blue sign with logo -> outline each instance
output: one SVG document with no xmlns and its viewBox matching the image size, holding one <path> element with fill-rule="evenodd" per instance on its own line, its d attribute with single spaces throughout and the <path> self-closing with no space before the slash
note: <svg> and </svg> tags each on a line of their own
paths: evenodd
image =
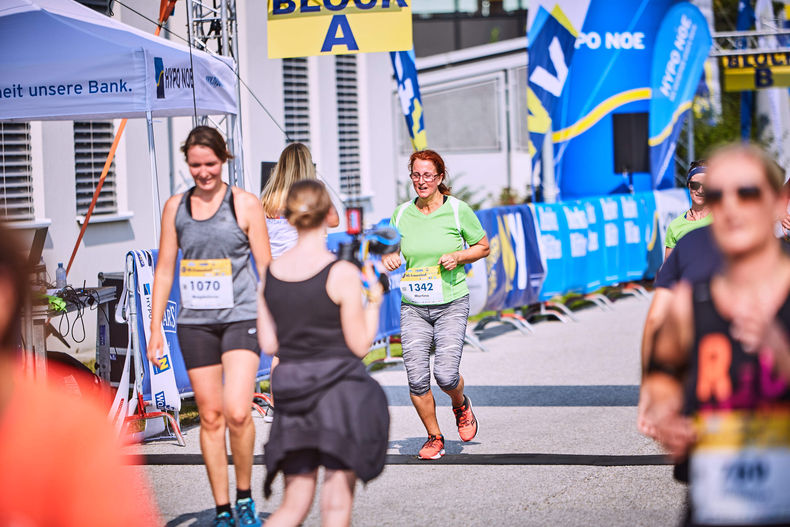
<svg viewBox="0 0 790 527">
<path fill-rule="evenodd" d="M 567 281 L 569 257 L 570 253 L 570 241 L 567 235 L 568 229 L 567 220 L 559 204 L 536 203 L 534 207 L 540 238 L 541 254 L 546 266 L 546 276 L 540 294 L 540 300 L 548 300 L 567 291 L 566 287 Z"/>
<path fill-rule="evenodd" d="M 487 298 L 484 310 L 495 310 L 526 305 L 536 302 L 544 277 L 544 268 L 541 261 L 532 212 L 527 205 L 518 205 L 482 210 L 475 212 L 489 239 L 490 252 L 486 260 L 488 280 Z"/>
<path fill-rule="evenodd" d="M 179 394 L 191 393 L 192 389 L 177 336 L 177 317 L 180 306 L 180 289 L 178 273 L 175 274 L 163 320 L 163 332 L 170 349 L 172 363 L 166 361 L 162 363 L 153 365 L 154 374 L 156 375 L 172 368 Z M 261 360 L 257 374 L 257 378 L 267 375 L 270 369 L 271 357 L 261 352 Z M 143 388 L 145 400 L 151 400 L 151 386 L 149 376 L 149 370 L 146 366 L 143 370 Z M 145 336 L 143 317 L 137 317 L 138 335 Z M 160 408 L 164 403 L 164 391 L 153 396 Z M 152 250 L 153 266 L 157 264 L 158 250 Z M 137 299 L 138 314 L 142 312 L 141 299 L 138 294 Z M 182 254 L 179 250 L 175 268 L 178 269 Z M 145 356 L 145 344 L 143 336 L 142 348 L 143 354 Z"/>
<path fill-rule="evenodd" d="M 586 209 L 580 200 L 560 204 L 562 213 L 565 217 L 568 233 L 568 254 L 566 254 L 566 271 L 567 275 L 565 287 L 568 292 L 585 293 L 587 289 L 588 242 L 589 229 L 587 218 Z"/>
</svg>

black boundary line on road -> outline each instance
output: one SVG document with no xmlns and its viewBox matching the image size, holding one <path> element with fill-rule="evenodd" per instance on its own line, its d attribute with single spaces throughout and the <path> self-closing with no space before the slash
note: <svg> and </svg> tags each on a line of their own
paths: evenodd
<svg viewBox="0 0 790 527">
<path fill-rule="evenodd" d="M 672 464 L 671 460 L 662 455 L 601 455 L 522 453 L 511 453 L 507 454 L 449 454 L 437 460 L 422 460 L 413 455 L 397 454 L 386 455 L 385 465 L 426 465 L 430 464 L 451 465 L 570 465 L 593 466 L 655 466 Z M 204 465 L 202 454 L 147 454 L 139 456 L 128 456 L 130 464 L 157 466 L 168 465 Z M 254 455 L 253 465 L 264 465 L 263 455 Z M 228 455 L 228 463 L 233 464 L 232 456 Z"/>
</svg>

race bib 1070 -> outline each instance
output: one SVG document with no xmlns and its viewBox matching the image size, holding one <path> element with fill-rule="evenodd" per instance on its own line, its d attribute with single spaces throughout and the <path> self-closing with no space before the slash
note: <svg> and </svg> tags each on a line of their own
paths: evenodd
<svg viewBox="0 0 790 527">
<path fill-rule="evenodd" d="M 181 299 L 183 307 L 190 309 L 221 309 L 232 308 L 234 304 L 231 260 L 227 259 L 209 259 L 181 260 L 179 277 L 181 290 Z"/>
<path fill-rule="evenodd" d="M 432 266 L 407 269 L 400 281 L 400 287 L 402 295 L 409 303 L 420 305 L 425 305 L 444 304 L 444 299 L 442 281 L 439 266 Z"/>
</svg>

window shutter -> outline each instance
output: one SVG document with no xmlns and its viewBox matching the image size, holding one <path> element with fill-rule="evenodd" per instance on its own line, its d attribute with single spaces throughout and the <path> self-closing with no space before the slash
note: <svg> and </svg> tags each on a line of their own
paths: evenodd
<svg viewBox="0 0 790 527">
<path fill-rule="evenodd" d="M 308 90 L 308 71 L 307 58 L 283 58 L 283 84 L 285 119 L 285 130 L 291 142 L 301 142 L 309 147 L 310 143 L 309 103 Z"/>
<path fill-rule="evenodd" d="M 34 219 L 30 127 L 29 123 L 0 123 L 0 219 L 7 221 L 30 221 Z"/>
<path fill-rule="evenodd" d="M 347 195 L 361 193 L 361 187 L 359 133 L 358 98 L 357 85 L 357 61 L 355 55 L 338 55 L 336 59 L 336 86 L 338 117 L 338 133 L 340 180 L 340 190 Z"/>
<path fill-rule="evenodd" d="M 86 215 L 99 180 L 114 138 L 114 127 L 112 121 L 98 121 L 82 122 L 74 121 L 75 172 L 77 215 Z M 113 214 L 117 212 L 115 165 L 113 160 L 99 196 L 93 214 Z"/>
</svg>

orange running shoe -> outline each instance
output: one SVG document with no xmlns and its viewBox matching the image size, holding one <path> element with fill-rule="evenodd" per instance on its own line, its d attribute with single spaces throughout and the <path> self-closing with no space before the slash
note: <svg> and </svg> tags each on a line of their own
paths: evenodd
<svg viewBox="0 0 790 527">
<path fill-rule="evenodd" d="M 445 453 L 443 436 L 441 435 L 429 435 L 428 439 L 423 446 L 418 455 L 419 459 L 429 459 L 433 460 L 441 458 Z"/>
<path fill-rule="evenodd" d="M 453 411 L 455 415 L 457 425 L 460 438 L 465 442 L 471 441 L 476 436 L 478 429 L 478 424 L 475 416 L 472 410 L 471 401 L 469 397 L 465 395 L 464 403 L 459 407 L 453 407 Z"/>
</svg>

